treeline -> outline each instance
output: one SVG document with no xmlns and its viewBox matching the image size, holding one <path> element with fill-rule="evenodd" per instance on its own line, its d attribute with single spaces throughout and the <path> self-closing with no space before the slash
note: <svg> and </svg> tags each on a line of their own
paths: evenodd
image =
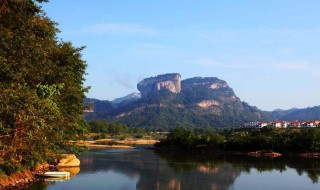
<svg viewBox="0 0 320 190">
<path fill-rule="evenodd" d="M 281 153 L 307 153 L 320 152 L 320 129 L 315 128 L 309 129 L 299 129 L 291 130 L 269 127 L 265 127 L 261 129 L 239 130 L 225 130 L 218 132 L 208 132 L 203 134 L 196 132 L 192 129 L 178 128 L 174 129 L 166 138 L 156 145 L 156 147 L 164 148 L 185 149 L 193 150 L 196 149 L 200 150 L 202 149 L 214 151 L 261 151 L 259 150 L 273 151 Z"/>
<path fill-rule="evenodd" d="M 0 175 L 8 175 L 22 169 L 29 169 L 39 163 L 48 162 L 53 162 L 62 151 L 76 152 L 77 148 L 73 142 L 82 137 L 86 131 L 85 122 L 82 116 L 83 109 L 84 94 L 88 89 L 83 86 L 86 64 L 81 55 L 83 47 L 77 48 L 70 43 L 58 39 L 57 35 L 59 31 L 56 27 L 57 23 L 49 19 L 39 5 L 47 0 L 0 0 L 0 7 L 0 129 Z"/>
<path fill-rule="evenodd" d="M 97 139 L 108 137 L 106 136 L 120 136 L 133 135 L 138 138 L 141 138 L 145 133 L 146 135 L 146 131 L 144 128 L 138 127 L 129 127 L 125 124 L 119 123 L 113 123 L 102 121 L 96 120 L 88 123 L 88 128 L 89 132 L 96 133 L 97 133 L 97 135 L 93 137 Z"/>
</svg>

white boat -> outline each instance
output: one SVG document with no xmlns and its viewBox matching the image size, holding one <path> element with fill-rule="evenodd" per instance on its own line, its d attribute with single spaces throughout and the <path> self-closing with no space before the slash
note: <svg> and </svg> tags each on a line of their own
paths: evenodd
<svg viewBox="0 0 320 190">
<path fill-rule="evenodd" d="M 42 177 L 58 178 L 66 178 L 70 176 L 70 172 L 64 172 L 55 171 L 51 172 L 39 173 L 38 175 Z"/>
</svg>

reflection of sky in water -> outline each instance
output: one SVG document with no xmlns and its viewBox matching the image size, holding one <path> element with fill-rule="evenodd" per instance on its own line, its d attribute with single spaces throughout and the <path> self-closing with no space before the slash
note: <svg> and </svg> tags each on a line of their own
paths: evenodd
<svg viewBox="0 0 320 190">
<path fill-rule="evenodd" d="M 286 189 L 291 190 L 319 190 L 319 184 L 317 183 L 313 184 L 311 180 L 305 173 L 300 176 L 298 175 L 297 171 L 293 169 L 288 168 L 282 172 L 273 170 L 268 172 L 260 172 L 255 169 L 251 169 L 250 173 L 242 172 L 230 189 L 231 190 L 235 189 L 236 190 L 247 190 L 251 189 L 262 190 L 271 190 L 269 189 L 278 190 Z"/>
<path fill-rule="evenodd" d="M 136 189 L 136 185 L 139 180 L 139 176 L 129 177 L 123 174 L 115 172 L 111 170 L 110 171 L 104 172 L 97 172 L 83 175 L 79 174 L 74 178 L 72 178 L 68 181 L 60 182 L 53 183 L 55 184 L 48 185 L 47 189 L 50 190 L 54 190 L 61 189 L 70 190 L 74 189 L 74 190 L 78 189 L 97 190 L 105 189 L 108 190 L 134 190 Z"/>
</svg>

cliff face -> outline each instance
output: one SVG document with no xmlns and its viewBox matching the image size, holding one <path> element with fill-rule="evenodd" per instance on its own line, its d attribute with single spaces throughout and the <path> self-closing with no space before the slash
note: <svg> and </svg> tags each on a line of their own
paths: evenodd
<svg viewBox="0 0 320 190">
<path fill-rule="evenodd" d="M 181 89 L 181 75 L 176 73 L 172 73 L 174 74 L 157 75 L 159 76 L 147 78 L 138 83 L 137 87 L 139 91 L 140 91 L 142 96 L 146 96 L 151 93 L 154 92 L 160 91 L 166 89 L 174 93 L 180 93 Z"/>
<path fill-rule="evenodd" d="M 185 102 L 187 104 L 195 104 L 201 107 L 206 108 L 212 106 L 222 106 L 227 103 L 232 103 L 241 102 L 240 100 L 226 82 L 215 77 L 204 77 L 206 78 L 198 77 L 187 79 L 182 81 L 182 92 L 185 96 L 187 98 Z"/>
</svg>

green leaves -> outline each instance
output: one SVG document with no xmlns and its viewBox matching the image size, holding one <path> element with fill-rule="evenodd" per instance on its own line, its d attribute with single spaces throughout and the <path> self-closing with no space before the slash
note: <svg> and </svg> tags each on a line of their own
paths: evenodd
<svg viewBox="0 0 320 190">
<path fill-rule="evenodd" d="M 58 85 L 55 84 L 50 86 L 46 84 L 46 85 L 37 84 L 36 87 L 37 88 L 36 90 L 37 94 L 40 99 L 49 98 L 51 98 L 56 95 L 60 95 L 60 89 L 63 89 L 64 85 L 65 86 L 63 82 L 62 84 L 58 84 Z"/>
<path fill-rule="evenodd" d="M 38 162 L 42 162 L 48 159 L 53 159 L 63 150 L 75 149 L 73 144 L 68 140 L 76 140 L 83 135 L 85 126 L 82 118 L 84 94 L 86 89 L 83 85 L 86 66 L 80 55 L 83 48 L 74 48 L 72 44 L 56 40 L 58 29 L 55 28 L 56 23 L 48 19 L 34 0 L 8 0 L 0 2 L 1 9 L 4 2 L 12 4 L 5 7 L 6 11 L 1 11 L 0 28 L 0 140 L 0 157 L 5 165 L 0 164 L 0 168 L 9 173 L 24 166 L 32 166 Z M 46 0 L 36 0 L 40 3 Z"/>
</svg>

